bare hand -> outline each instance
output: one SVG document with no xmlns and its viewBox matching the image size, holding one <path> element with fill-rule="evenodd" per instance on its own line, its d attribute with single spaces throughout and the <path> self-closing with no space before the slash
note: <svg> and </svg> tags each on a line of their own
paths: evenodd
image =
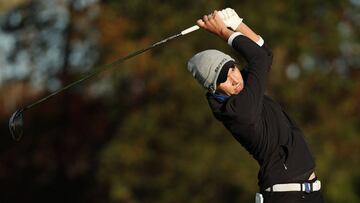
<svg viewBox="0 0 360 203">
<path fill-rule="evenodd" d="M 234 31 L 232 31 L 228 29 L 216 10 L 211 14 L 209 15 L 204 15 L 203 18 L 198 20 L 197 22 L 198 26 L 224 39 L 225 40 L 227 40 L 233 32 Z"/>
</svg>

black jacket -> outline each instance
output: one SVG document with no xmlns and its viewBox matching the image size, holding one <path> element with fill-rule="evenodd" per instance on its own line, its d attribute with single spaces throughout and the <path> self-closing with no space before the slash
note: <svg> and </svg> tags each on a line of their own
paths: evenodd
<svg viewBox="0 0 360 203">
<path fill-rule="evenodd" d="M 302 131 L 298 128 L 294 121 L 284 112 L 281 106 L 269 97 L 264 94 L 266 88 L 267 76 L 269 70 L 272 62 L 272 53 L 265 43 L 262 48 L 246 37 L 241 35 L 235 38 L 232 43 L 233 48 L 241 54 L 248 63 L 246 71 L 242 71 L 245 84 L 244 89 L 237 95 L 230 96 L 224 103 L 217 100 L 208 92 L 207 96 L 209 104 L 216 118 L 221 121 L 232 134 L 237 141 L 256 159 L 260 166 L 258 177 L 258 183 L 262 191 L 273 184 L 290 182 L 295 178 L 315 169 L 315 163 L 304 139 Z"/>
</svg>

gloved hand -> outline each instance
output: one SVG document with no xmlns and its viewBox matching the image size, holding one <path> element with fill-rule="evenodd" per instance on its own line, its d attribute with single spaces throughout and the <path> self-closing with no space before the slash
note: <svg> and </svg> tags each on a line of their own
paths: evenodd
<svg viewBox="0 0 360 203">
<path fill-rule="evenodd" d="M 242 23 L 243 19 L 239 17 L 237 13 L 232 9 L 231 8 L 227 8 L 218 12 L 220 17 L 223 21 L 227 27 L 229 27 L 234 31 L 236 30 L 238 26 Z"/>
</svg>

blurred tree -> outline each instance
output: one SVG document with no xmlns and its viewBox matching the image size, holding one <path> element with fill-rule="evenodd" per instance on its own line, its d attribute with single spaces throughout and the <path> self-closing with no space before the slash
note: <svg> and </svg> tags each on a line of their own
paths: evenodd
<svg viewBox="0 0 360 203">
<path fill-rule="evenodd" d="M 27 96 L 27 89 L 48 90 L 56 90 L 62 85 L 64 78 L 59 78 L 59 75 L 64 74 L 68 71 L 75 73 L 87 71 L 96 63 L 99 53 L 96 48 L 98 35 L 96 30 L 90 29 L 97 15 L 99 9 L 95 6 L 90 6 L 89 3 L 94 4 L 94 0 L 88 1 L 74 1 L 68 2 L 64 0 L 60 1 L 50 1 L 38 0 L 29 2 L 12 10 L 2 17 L 2 22 L 0 32 L 0 49 L 4 52 L 0 56 L 0 61 L 2 65 L 0 69 L 0 85 L 9 83 L 16 80 L 35 87 L 24 88 L 19 94 Z M 6 92 L 6 87 L 1 90 Z M 86 10 L 85 14 L 79 14 Z"/>
</svg>

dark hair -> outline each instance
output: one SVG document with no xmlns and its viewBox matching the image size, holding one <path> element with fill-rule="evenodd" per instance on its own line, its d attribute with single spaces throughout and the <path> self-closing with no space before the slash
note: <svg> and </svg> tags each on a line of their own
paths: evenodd
<svg viewBox="0 0 360 203">
<path fill-rule="evenodd" d="M 225 63 L 221 69 L 221 70 L 218 76 L 216 83 L 219 84 L 225 82 L 227 79 L 227 77 L 229 69 L 235 67 L 235 61 L 229 61 Z"/>
</svg>

